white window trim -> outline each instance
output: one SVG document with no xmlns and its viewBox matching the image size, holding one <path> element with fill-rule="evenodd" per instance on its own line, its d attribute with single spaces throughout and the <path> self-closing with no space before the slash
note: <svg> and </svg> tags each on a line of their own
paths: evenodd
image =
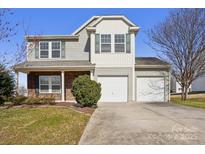
<svg viewBox="0 0 205 154">
<path fill-rule="evenodd" d="M 62 54 L 61 43 L 63 42 L 59 41 L 39 41 L 39 59 L 45 59 L 43 60 L 48 59 L 61 59 L 61 52 Z M 60 42 L 60 57 L 58 58 L 53 58 L 52 55 L 52 42 Z M 42 43 L 43 42 L 48 42 L 48 58 L 41 58 L 41 52 L 40 43 Z"/>
<path fill-rule="evenodd" d="M 114 34 L 114 53 L 121 54 L 126 53 L 126 34 Z M 115 35 L 124 35 L 124 43 L 115 43 Z M 124 44 L 124 52 L 116 52 L 115 49 L 115 44 Z"/>
<path fill-rule="evenodd" d="M 126 34 L 124 33 L 118 33 L 114 34 L 102 33 L 103 34 L 98 34 L 100 35 L 99 44 L 100 44 L 99 49 L 100 50 L 99 53 L 102 54 L 129 54 L 127 53 L 126 52 Z M 102 45 L 101 40 L 101 35 L 111 35 L 111 44 L 110 42 L 111 46 L 111 52 L 102 52 L 101 47 L 101 43 Z M 119 35 L 117 34 L 122 35 L 124 35 L 124 44 L 123 42 L 124 46 L 124 52 L 115 52 L 115 35 Z M 119 44 L 123 44 L 121 43 L 116 43 Z M 107 42 L 106 44 L 108 44 Z"/>
<path fill-rule="evenodd" d="M 60 77 L 58 76 L 62 77 L 59 75 L 54 75 L 50 76 L 42 75 L 43 76 L 39 76 L 39 93 L 45 94 L 49 93 L 53 94 L 51 93 L 55 93 L 60 94 L 61 92 L 61 80 L 60 83 L 60 91 L 58 92 L 53 92 L 52 89 L 52 77 Z M 48 85 L 49 87 L 48 92 L 45 92 L 41 91 L 41 85 L 40 81 L 42 77 L 48 77 Z M 56 85 L 58 84 L 53 84 Z M 42 85 L 44 85 L 43 83 Z"/>
<path fill-rule="evenodd" d="M 60 59 L 61 57 L 61 51 L 62 53 L 61 45 L 61 41 L 51 41 L 50 44 L 51 42 L 50 48 L 51 46 L 51 57 L 52 59 Z M 59 57 L 54 58 L 56 57 L 53 58 L 52 55 L 52 43 L 55 42 L 59 42 L 60 44 L 60 57 L 58 58 Z"/>
<path fill-rule="evenodd" d="M 49 57 L 49 41 L 40 41 L 39 44 L 39 59 L 48 59 Z M 41 58 L 41 43 L 48 43 L 48 58 Z"/>
<path fill-rule="evenodd" d="M 100 53 L 104 54 L 108 54 L 112 53 L 112 34 L 108 34 L 102 33 L 104 34 L 100 34 L 100 41 L 99 39 L 100 47 Z M 102 43 L 104 44 L 110 44 L 111 46 L 111 51 L 109 52 L 102 52 L 101 48 L 102 42 L 101 44 L 101 36 L 104 35 L 110 35 L 111 39 L 110 37 L 111 41 L 110 43 Z"/>
</svg>

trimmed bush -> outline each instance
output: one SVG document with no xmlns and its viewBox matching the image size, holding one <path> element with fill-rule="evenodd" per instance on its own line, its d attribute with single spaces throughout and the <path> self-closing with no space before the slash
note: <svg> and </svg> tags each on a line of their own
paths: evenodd
<svg viewBox="0 0 205 154">
<path fill-rule="evenodd" d="M 84 107 L 88 106 L 89 107 L 93 107 L 97 105 L 97 103 L 101 96 L 101 84 L 96 82 L 96 81 L 91 80 L 89 76 L 87 75 L 83 75 L 74 79 L 73 83 L 72 84 L 72 93 L 74 96 L 77 102 L 78 103 Z"/>
</svg>

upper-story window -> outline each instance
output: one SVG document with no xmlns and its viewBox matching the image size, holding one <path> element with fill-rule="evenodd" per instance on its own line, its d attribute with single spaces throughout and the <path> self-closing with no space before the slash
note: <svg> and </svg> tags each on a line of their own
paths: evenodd
<svg viewBox="0 0 205 154">
<path fill-rule="evenodd" d="M 131 53 L 131 37 L 129 33 L 125 34 L 96 34 L 95 37 L 95 53 Z"/>
<path fill-rule="evenodd" d="M 49 56 L 49 42 L 40 42 L 40 58 L 48 58 Z"/>
<path fill-rule="evenodd" d="M 60 58 L 61 54 L 61 42 L 59 41 L 44 41 L 39 43 L 40 49 L 39 47 L 40 51 L 40 58 Z"/>
<path fill-rule="evenodd" d="M 111 35 L 109 34 L 102 34 L 101 37 L 101 52 L 111 52 Z"/>
<path fill-rule="evenodd" d="M 52 58 L 60 58 L 61 45 L 59 41 L 57 42 L 52 42 Z"/>
<path fill-rule="evenodd" d="M 125 35 L 123 34 L 115 34 L 115 52 L 125 52 Z"/>
</svg>

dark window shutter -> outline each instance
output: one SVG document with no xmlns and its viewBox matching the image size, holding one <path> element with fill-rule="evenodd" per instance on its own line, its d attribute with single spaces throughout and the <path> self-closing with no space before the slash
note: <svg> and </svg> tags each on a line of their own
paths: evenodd
<svg viewBox="0 0 205 154">
<path fill-rule="evenodd" d="M 38 59 L 39 59 L 39 42 L 35 42 L 35 58 Z"/>
<path fill-rule="evenodd" d="M 65 58 L 66 57 L 65 54 L 65 41 L 62 41 L 61 44 L 61 58 Z"/>
<path fill-rule="evenodd" d="M 37 75 L 35 75 L 35 92 L 37 96 L 39 93 L 39 76 Z"/>
<path fill-rule="evenodd" d="M 100 36 L 101 35 L 97 34 L 95 36 L 95 53 L 100 53 Z"/>
<path fill-rule="evenodd" d="M 126 53 L 131 53 L 131 41 L 130 34 L 126 34 Z"/>
</svg>

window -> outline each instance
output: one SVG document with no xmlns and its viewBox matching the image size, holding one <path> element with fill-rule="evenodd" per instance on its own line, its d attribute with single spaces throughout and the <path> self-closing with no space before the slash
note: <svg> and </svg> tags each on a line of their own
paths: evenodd
<svg viewBox="0 0 205 154">
<path fill-rule="evenodd" d="M 49 42 L 40 42 L 40 58 L 48 58 L 49 56 Z"/>
<path fill-rule="evenodd" d="M 60 91 L 60 76 L 52 76 L 51 79 L 51 88 L 52 86 L 51 90 L 52 88 L 52 92 L 57 93 L 55 92 L 59 93 Z"/>
<path fill-rule="evenodd" d="M 39 79 L 40 77 L 40 82 L 39 82 L 40 84 L 39 89 L 40 87 L 40 92 L 46 93 L 49 92 L 49 77 L 45 76 L 40 76 Z"/>
<path fill-rule="evenodd" d="M 61 46 L 60 42 L 52 42 L 52 58 L 60 58 L 60 49 L 61 51 L 60 44 Z"/>
<path fill-rule="evenodd" d="M 61 42 L 59 41 L 49 41 L 51 42 L 47 41 L 49 42 L 40 42 L 40 58 L 60 58 L 61 56 Z"/>
<path fill-rule="evenodd" d="M 101 37 L 101 52 L 111 52 L 111 35 L 109 34 L 102 34 Z"/>
<path fill-rule="evenodd" d="M 115 37 L 115 52 L 125 52 L 125 35 L 123 34 L 116 34 Z"/>
<path fill-rule="evenodd" d="M 39 85 L 40 93 L 60 93 L 61 84 L 60 81 L 60 76 L 39 76 Z"/>
</svg>

